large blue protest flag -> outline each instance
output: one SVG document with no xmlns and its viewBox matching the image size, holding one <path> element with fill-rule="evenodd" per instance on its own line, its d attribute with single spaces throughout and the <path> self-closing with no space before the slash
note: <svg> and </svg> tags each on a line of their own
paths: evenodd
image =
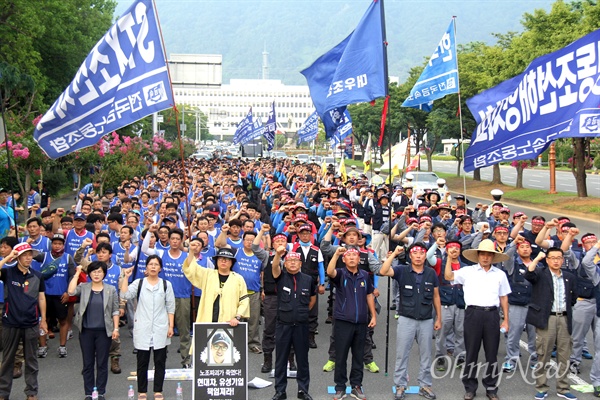
<svg viewBox="0 0 600 400">
<path fill-rule="evenodd" d="M 152 0 L 137 0 L 118 20 L 93 48 L 79 69 L 73 81 L 40 120 L 34 131 L 34 138 L 45 153 L 53 159 L 66 155 L 74 151 L 94 145 L 106 134 L 130 124 L 146 116 L 173 106 L 173 100 L 165 57 Z"/>
<path fill-rule="evenodd" d="M 272 104 L 272 109 L 269 113 L 267 121 L 264 132 L 264 136 L 267 142 L 267 150 L 270 151 L 273 149 L 275 140 L 276 129 L 277 129 L 276 123 L 275 100 Z"/>
<path fill-rule="evenodd" d="M 247 143 L 247 138 L 252 136 L 253 129 L 253 125 L 252 106 L 244 119 L 239 123 L 236 130 L 234 134 L 233 143 L 235 145 Z"/>
<path fill-rule="evenodd" d="M 470 146 L 466 152 L 464 168 L 467 172 L 503 161 L 533 159 L 547 148 L 553 140 L 568 137 L 591 137 L 600 136 L 599 116 L 600 94 L 600 73 L 597 67 L 600 56 L 600 30 L 597 30 L 557 51 L 535 59 L 523 73 L 492 88 L 468 100 L 467 104 L 478 125 L 472 136 Z"/>
<path fill-rule="evenodd" d="M 328 111 L 324 112 L 320 117 L 323 123 L 326 135 L 326 139 L 331 139 L 338 129 L 344 122 L 344 115 L 346 111 L 346 106 L 342 107 L 337 107 Z"/>
<path fill-rule="evenodd" d="M 316 139 L 318 134 L 318 123 L 319 117 L 316 111 L 309 116 L 297 132 L 298 136 L 298 145 L 303 142 L 308 142 L 312 141 Z"/>
<path fill-rule="evenodd" d="M 369 101 L 387 95 L 387 79 L 385 70 L 383 29 L 381 14 L 381 0 L 372 2 L 354 31 L 345 39 L 331 50 L 320 57 L 309 67 L 300 72 L 306 77 L 309 86 L 311 97 L 319 115 L 325 124 L 325 113 L 336 108 L 340 109 L 350 104 Z M 326 134 L 328 138 L 335 132 L 328 130 Z"/>
<path fill-rule="evenodd" d="M 458 92 L 458 69 L 455 38 L 454 19 L 452 19 L 451 23 L 447 30 L 444 34 L 437 47 L 419 78 L 413 87 L 408 98 L 404 102 L 401 106 L 406 107 L 418 108 L 424 111 L 430 112 L 434 100 L 439 99 L 449 94 Z"/>
</svg>

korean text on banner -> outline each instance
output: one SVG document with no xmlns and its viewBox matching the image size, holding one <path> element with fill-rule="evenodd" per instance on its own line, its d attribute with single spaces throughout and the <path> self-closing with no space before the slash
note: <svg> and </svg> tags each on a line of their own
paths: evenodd
<svg viewBox="0 0 600 400">
<path fill-rule="evenodd" d="M 297 132 L 298 136 L 298 144 L 304 142 L 308 142 L 312 141 L 316 139 L 318 134 L 318 122 L 319 118 L 316 111 L 309 116 Z"/>
<path fill-rule="evenodd" d="M 253 129 L 253 125 L 252 108 L 250 108 L 249 112 L 243 120 L 239 123 L 237 128 L 234 134 L 233 144 L 237 145 L 246 143 L 248 141 L 247 138 L 252 136 Z"/>
<path fill-rule="evenodd" d="M 325 124 L 325 114 L 329 111 L 337 108 L 340 116 L 343 112 L 342 107 L 355 103 L 371 101 L 387 94 L 384 58 L 383 30 L 381 16 L 381 1 L 372 1 L 369 7 L 354 31 L 345 39 L 332 49 L 317 59 L 312 65 L 300 72 L 306 77 L 313 102 L 319 115 Z M 334 134 L 335 130 L 326 130 L 326 135 L 328 139 Z"/>
<path fill-rule="evenodd" d="M 273 101 L 271 110 L 269 113 L 266 125 L 264 131 L 264 136 L 266 140 L 267 144 L 267 150 L 270 151 L 274 148 L 276 130 L 277 130 L 276 122 L 275 101 Z"/>
<path fill-rule="evenodd" d="M 349 111 L 345 110 L 335 133 L 331 139 L 332 144 L 332 148 L 333 148 L 340 143 L 346 138 L 352 134 L 352 120 Z"/>
<path fill-rule="evenodd" d="M 456 46 L 455 39 L 454 18 L 447 30 L 444 34 L 437 47 L 419 78 L 412 89 L 409 96 L 401 106 L 406 107 L 419 108 L 425 111 L 430 111 L 434 100 L 439 99 L 449 94 L 458 92 L 458 70 L 457 57 L 455 52 Z"/>
<path fill-rule="evenodd" d="M 492 88 L 468 100 L 467 104 L 478 125 L 472 136 L 471 144 L 465 155 L 464 170 L 469 171 L 495 164 L 502 161 L 532 159 L 545 150 L 553 140 L 569 137 L 592 137 L 600 135 L 600 110 L 598 106 L 600 102 L 600 73 L 598 69 L 600 53 L 600 30 L 597 30 L 557 51 L 535 59 L 523 73 Z"/>
<path fill-rule="evenodd" d="M 105 134 L 128 125 L 146 116 L 173 106 L 173 100 L 165 57 L 152 0 L 137 0 L 96 44 L 81 66 L 72 82 L 37 124 L 34 133 L 34 139 L 46 154 L 53 159 L 66 155 L 74 151 L 96 144 Z"/>
</svg>

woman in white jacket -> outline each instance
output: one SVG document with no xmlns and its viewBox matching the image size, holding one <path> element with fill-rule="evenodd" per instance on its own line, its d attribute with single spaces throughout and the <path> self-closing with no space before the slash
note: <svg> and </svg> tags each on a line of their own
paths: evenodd
<svg viewBox="0 0 600 400">
<path fill-rule="evenodd" d="M 142 279 L 137 279 L 129 285 L 128 280 L 134 269 L 124 270 L 125 276 L 121 283 L 121 299 L 128 300 L 137 298 L 138 302 L 134 318 L 133 340 L 135 349 L 137 349 L 137 366 L 138 400 L 146 399 L 148 381 L 147 376 L 151 349 L 153 350 L 155 371 L 154 378 L 154 400 L 160 400 L 164 398 L 162 394 L 165 371 L 167 348 L 173 335 L 175 304 L 175 298 L 171 283 L 158 277 L 162 267 L 162 262 L 158 255 L 152 255 L 147 258 L 146 267 L 146 277 Z"/>
</svg>

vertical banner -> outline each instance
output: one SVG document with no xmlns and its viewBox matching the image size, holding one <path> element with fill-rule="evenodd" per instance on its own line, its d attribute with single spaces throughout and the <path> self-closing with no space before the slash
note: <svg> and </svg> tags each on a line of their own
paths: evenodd
<svg viewBox="0 0 600 400">
<path fill-rule="evenodd" d="M 352 160 L 354 155 L 353 138 L 353 136 L 348 136 L 344 138 L 345 150 L 346 158 Z"/>
<path fill-rule="evenodd" d="M 194 323 L 193 330 L 194 350 L 193 354 L 194 362 L 193 400 L 248 400 L 247 378 L 248 374 L 247 323 L 240 323 L 235 329 L 227 323 Z"/>
</svg>

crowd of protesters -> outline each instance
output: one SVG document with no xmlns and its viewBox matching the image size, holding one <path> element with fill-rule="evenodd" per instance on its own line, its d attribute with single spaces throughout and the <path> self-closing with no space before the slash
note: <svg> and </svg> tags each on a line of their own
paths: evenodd
<svg viewBox="0 0 600 400">
<path fill-rule="evenodd" d="M 103 188 L 99 179 L 83 187 L 71 209 L 53 208 L 41 181 L 29 194 L 26 207 L 14 210 L 7 189 L 0 189 L 0 250 L 3 360 L 0 372 L 0 399 L 8 399 L 13 381 L 25 372 L 27 400 L 37 400 L 37 359 L 50 355 L 48 338 L 58 335 L 57 357 L 67 358 L 67 341 L 77 334 L 83 353 L 84 398 L 90 399 L 95 388 L 101 400 L 106 395 L 108 372 L 120 373 L 120 325 L 131 334 L 137 354 L 138 376 L 146 374 L 152 352 L 155 365 L 154 399 L 161 399 L 165 362 L 172 335 L 178 335 L 181 368 L 192 367 L 191 332 L 192 322 L 248 323 L 248 351 L 263 355 L 262 373 L 275 372 L 275 400 L 286 399 L 287 369 L 297 370 L 298 398 L 311 400 L 308 351 L 317 347 L 315 334 L 328 332 L 331 341 L 321 370 L 334 373 L 335 400 L 347 397 L 364 400 L 363 371 L 380 372 L 373 355 L 373 331 L 378 328 L 379 283 L 386 275 L 394 279 L 391 306 L 397 320 L 394 399 L 404 399 L 408 386 L 408 361 L 415 340 L 419 348 L 419 395 L 435 400 L 431 371 L 461 366 L 466 400 L 476 397 L 478 354 L 483 342 L 486 368 L 482 384 L 488 399 L 498 399 L 498 377 L 501 371 L 510 372 L 520 367 L 537 371 L 535 399 L 545 399 L 549 389 L 545 370 L 554 354 L 558 363 L 557 396 L 574 400 L 565 375 L 579 372 L 582 359 L 594 359 L 591 376 L 595 396 L 600 397 L 600 272 L 599 241 L 594 233 L 581 232 L 568 218 L 526 214 L 508 209 L 497 192 L 489 204 L 471 204 L 463 194 L 451 197 L 440 180 L 439 189 L 420 193 L 408 175 L 402 185 L 385 186 L 378 170 L 371 180 L 353 168 L 346 178 L 318 164 L 302 164 L 289 160 L 219 158 L 166 163 L 156 173 L 131 178 L 116 188 Z M 527 362 L 521 366 L 519 343 L 524 332 L 528 342 Z M 147 399 L 148 379 L 138 379 L 138 399 Z M 595 330 L 594 356 L 589 352 L 585 338 L 590 328 Z M 501 337 L 506 345 L 506 360 L 496 360 Z M 24 224 L 15 228 L 19 212 L 28 215 Z M 213 342 L 216 355 L 228 341 Z"/>
</svg>

